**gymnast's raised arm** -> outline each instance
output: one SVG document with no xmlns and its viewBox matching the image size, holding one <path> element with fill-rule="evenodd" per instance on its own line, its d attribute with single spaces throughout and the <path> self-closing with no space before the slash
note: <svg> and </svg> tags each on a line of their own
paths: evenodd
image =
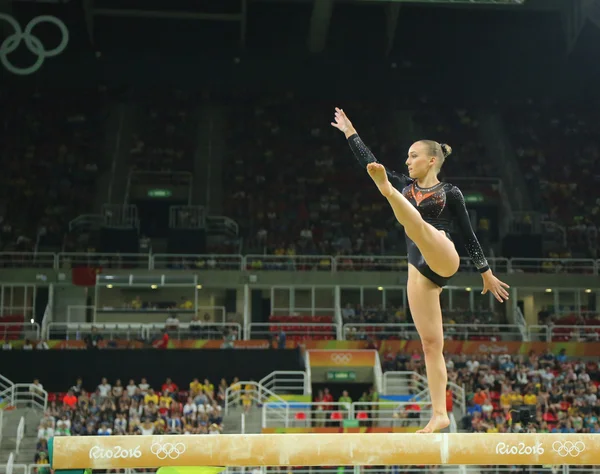
<svg viewBox="0 0 600 474">
<path fill-rule="evenodd" d="M 330 124 L 344 133 L 348 141 L 350 147 L 354 155 L 362 167 L 366 168 L 369 163 L 378 162 L 376 158 L 370 150 L 361 139 L 350 121 L 342 109 L 335 108 L 335 121 Z M 391 171 L 386 168 L 386 173 L 391 184 L 396 188 L 400 190 L 414 181 L 407 176 Z"/>
</svg>

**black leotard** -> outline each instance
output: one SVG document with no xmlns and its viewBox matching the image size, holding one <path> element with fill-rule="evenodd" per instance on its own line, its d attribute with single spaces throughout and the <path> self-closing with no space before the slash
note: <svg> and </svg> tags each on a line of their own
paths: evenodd
<svg viewBox="0 0 600 474">
<path fill-rule="evenodd" d="M 472 228 L 463 196 L 459 188 L 449 183 L 441 182 L 430 188 L 420 188 L 412 178 L 386 169 L 390 183 L 403 194 L 408 201 L 417 209 L 425 221 L 437 229 L 445 232 L 446 236 L 451 240 L 450 229 L 452 222 L 456 223 L 461 234 L 467 251 L 477 269 L 482 273 L 486 272 L 489 267 L 481 247 Z M 413 265 L 425 276 L 440 287 L 445 286 L 449 279 L 441 276 L 432 271 L 428 266 L 415 243 L 406 236 L 408 259 L 409 263 Z M 360 138 L 357 133 L 348 138 L 350 148 L 361 165 L 366 168 L 368 163 L 377 162 L 376 158 Z"/>
</svg>

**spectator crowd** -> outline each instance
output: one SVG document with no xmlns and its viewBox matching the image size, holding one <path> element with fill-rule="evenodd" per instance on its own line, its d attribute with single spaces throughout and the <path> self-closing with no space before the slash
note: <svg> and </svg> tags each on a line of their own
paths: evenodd
<svg viewBox="0 0 600 474">
<path fill-rule="evenodd" d="M 197 378 L 192 379 L 187 390 L 182 390 L 170 379 L 166 379 L 162 386 L 154 388 L 150 386 L 144 377 L 137 382 L 132 378 L 125 386 L 119 379 L 112 384 L 104 377 L 94 390 L 88 392 L 84 387 L 83 379 L 79 379 L 66 393 L 49 394 L 49 406 L 39 424 L 37 450 L 34 462 L 43 464 L 48 456 L 48 440 L 54 436 L 118 435 L 191 434 L 220 434 L 223 430 L 223 411 L 227 389 L 231 386 L 232 390 L 245 391 L 247 387 L 241 387 L 237 378 L 229 386 L 224 379 L 216 386 L 206 379 L 202 382 Z M 248 410 L 252 405 L 252 400 L 243 393 L 239 396 Z M 40 390 L 44 387 L 36 380 L 32 385 L 31 390 Z"/>
</svg>

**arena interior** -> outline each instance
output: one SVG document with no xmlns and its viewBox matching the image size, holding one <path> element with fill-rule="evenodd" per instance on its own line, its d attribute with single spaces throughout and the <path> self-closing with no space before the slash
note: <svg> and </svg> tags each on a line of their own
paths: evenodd
<svg viewBox="0 0 600 474">
<path fill-rule="evenodd" d="M 451 233 L 461 259 L 460 269 L 441 293 L 448 384 L 445 399 L 451 423 L 443 440 L 495 440 L 462 464 L 443 457 L 400 455 L 384 465 L 330 466 L 324 447 L 310 456 L 310 465 L 238 465 L 227 472 L 315 474 L 435 473 L 484 474 L 597 474 L 600 456 L 600 254 L 598 250 L 600 219 L 600 2 L 596 0 L 170 0 L 0 0 L 0 474 L 58 474 L 49 446 L 87 446 L 86 436 L 128 436 L 156 440 L 151 449 L 160 466 L 117 464 L 117 451 L 93 445 L 88 458 L 95 472 L 131 474 L 169 468 L 168 462 L 205 444 L 218 459 L 228 434 L 276 435 L 279 444 L 301 433 L 311 444 L 328 435 L 341 445 L 359 432 L 367 441 L 405 439 L 425 450 L 437 437 L 414 438 L 432 414 L 422 348 L 407 301 L 407 261 L 404 231 L 332 122 L 335 106 L 345 109 L 366 144 L 386 167 L 404 173 L 408 148 L 422 138 L 451 144 L 453 151 L 439 177 L 461 188 L 472 225 L 494 274 L 511 286 L 505 304 L 482 292 L 482 281 L 456 229 Z"/>
</svg>

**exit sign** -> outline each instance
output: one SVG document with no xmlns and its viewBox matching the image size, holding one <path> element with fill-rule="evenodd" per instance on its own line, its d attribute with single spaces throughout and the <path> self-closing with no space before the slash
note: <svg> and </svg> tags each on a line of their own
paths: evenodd
<svg viewBox="0 0 600 474">
<path fill-rule="evenodd" d="M 328 381 L 354 381 L 356 378 L 356 373 L 353 371 L 328 371 L 326 377 Z"/>
</svg>

